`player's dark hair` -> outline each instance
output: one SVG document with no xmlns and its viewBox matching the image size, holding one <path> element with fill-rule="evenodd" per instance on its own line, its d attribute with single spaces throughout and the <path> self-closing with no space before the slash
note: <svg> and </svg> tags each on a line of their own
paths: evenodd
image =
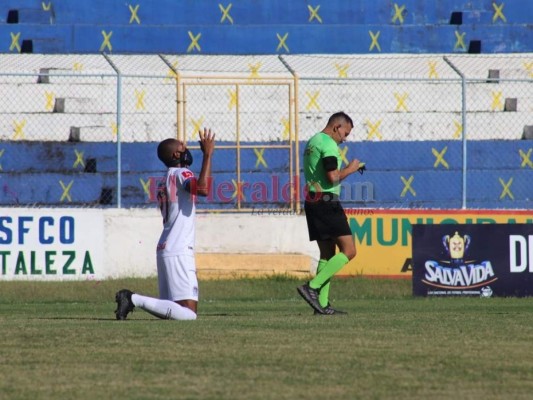
<svg viewBox="0 0 533 400">
<path fill-rule="evenodd" d="M 169 166 L 173 161 L 173 154 L 175 150 L 175 145 L 176 139 L 169 138 L 171 139 L 166 139 L 160 142 L 157 149 L 157 153 L 158 157 L 165 165 Z"/>
<path fill-rule="evenodd" d="M 349 123 L 352 128 L 354 127 L 353 122 L 351 118 L 346 113 L 341 111 L 342 112 L 333 113 L 335 114 L 331 115 L 328 121 L 327 125 L 330 126 L 334 125 L 337 121 L 341 120 L 344 122 Z"/>
</svg>

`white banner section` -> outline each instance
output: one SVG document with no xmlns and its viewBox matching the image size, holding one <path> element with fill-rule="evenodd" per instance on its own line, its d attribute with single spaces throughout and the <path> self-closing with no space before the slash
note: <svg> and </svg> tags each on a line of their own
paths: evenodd
<svg viewBox="0 0 533 400">
<path fill-rule="evenodd" d="M 104 217 L 101 210 L 75 210 L 3 209 L 0 215 L 0 280 L 82 280 L 101 279 L 105 277 L 104 264 Z"/>
</svg>

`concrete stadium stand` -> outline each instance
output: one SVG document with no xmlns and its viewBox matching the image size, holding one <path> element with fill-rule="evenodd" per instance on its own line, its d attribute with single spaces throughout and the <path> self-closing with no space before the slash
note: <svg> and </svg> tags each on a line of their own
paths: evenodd
<svg viewBox="0 0 533 400">
<path fill-rule="evenodd" d="M 18 1 L 9 0 L 2 3 L 0 10 L 0 22 L 10 22 L 0 28 L 0 37 L 8 36 L 14 26 L 25 43 L 25 51 L 40 53 L 97 53 L 103 48 L 116 53 L 189 53 L 189 32 L 201 32 L 201 53 L 206 54 L 276 54 L 281 51 L 275 34 L 287 35 L 281 53 L 371 53 L 369 31 L 380 32 L 379 51 L 387 53 L 454 52 L 456 30 L 466 35 L 465 52 L 502 53 L 531 51 L 532 35 L 530 24 L 533 7 L 530 2 L 503 3 L 497 11 L 491 2 L 481 1 L 448 0 L 434 4 L 419 0 L 404 0 L 394 9 L 388 0 L 370 0 L 357 3 L 335 0 L 316 8 L 309 5 L 279 0 L 262 3 L 239 4 L 232 7 L 219 5 L 207 0 L 177 2 L 165 0 L 155 3 L 141 2 L 134 7 L 118 1 L 95 0 L 89 3 L 58 0 L 47 6 L 34 0 Z M 102 30 L 113 35 L 106 47 L 102 41 Z"/>
</svg>

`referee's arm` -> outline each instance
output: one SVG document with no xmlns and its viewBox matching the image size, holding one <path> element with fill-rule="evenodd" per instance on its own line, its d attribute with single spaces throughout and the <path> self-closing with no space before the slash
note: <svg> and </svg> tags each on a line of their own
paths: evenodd
<svg viewBox="0 0 533 400">
<path fill-rule="evenodd" d="M 341 169 L 337 169 L 337 158 L 332 156 L 321 159 L 323 163 L 326 172 L 326 176 L 329 182 L 333 184 L 337 183 L 343 180 L 348 176 L 354 173 L 358 170 L 359 166 L 359 160 L 353 159 L 355 160 L 350 161 L 346 167 Z"/>
</svg>

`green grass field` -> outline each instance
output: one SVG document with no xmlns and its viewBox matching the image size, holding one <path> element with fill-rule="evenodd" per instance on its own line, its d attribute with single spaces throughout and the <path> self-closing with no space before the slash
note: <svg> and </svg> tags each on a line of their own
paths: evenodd
<svg viewBox="0 0 533 400">
<path fill-rule="evenodd" d="M 314 316 L 308 305 L 297 295 L 296 287 L 301 281 L 285 277 L 276 278 L 202 281 L 198 320 L 184 322 L 159 320 L 138 309 L 125 321 L 114 320 L 114 293 L 123 286 L 147 295 L 157 295 L 155 279 L 65 283 L 0 282 L 1 366 L 0 399 L 352 399 L 531 399 L 533 395 L 533 299 L 499 298 L 412 298 L 410 280 L 337 279 L 332 284 L 333 305 L 350 313 L 346 316 Z"/>
</svg>

